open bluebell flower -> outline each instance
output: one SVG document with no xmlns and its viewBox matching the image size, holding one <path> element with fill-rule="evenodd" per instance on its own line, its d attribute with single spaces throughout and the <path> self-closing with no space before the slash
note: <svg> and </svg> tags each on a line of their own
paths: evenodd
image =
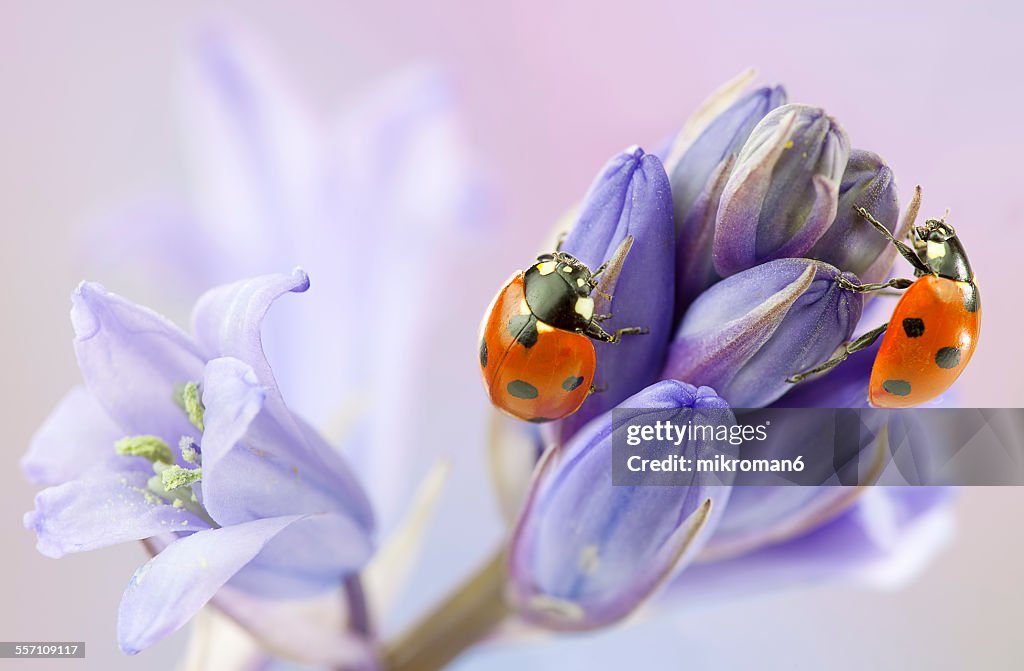
<svg viewBox="0 0 1024 671">
<path fill-rule="evenodd" d="M 769 404 L 792 388 L 785 378 L 828 358 L 841 343 L 849 339 L 860 318 L 863 304 L 862 295 L 842 289 L 835 279 L 842 273 L 825 263 L 801 259 L 779 259 L 755 267 L 722 280 L 703 293 L 688 310 L 673 340 L 665 370 L 666 376 L 716 388 L 732 407 L 753 408 Z"/>
<path fill-rule="evenodd" d="M 759 88 L 738 99 L 708 122 L 695 138 L 681 137 L 684 147 L 674 147 L 665 165 L 670 177 L 677 234 L 676 247 L 676 312 L 677 318 L 697 295 L 720 278 L 713 265 L 712 248 L 720 198 L 733 169 L 736 156 L 746 142 L 755 126 L 771 111 L 786 102 L 786 93 L 782 86 Z"/>
<path fill-rule="evenodd" d="M 611 301 L 598 303 L 599 311 L 613 315 L 603 326 L 608 330 L 633 326 L 645 327 L 649 332 L 644 335 L 625 338 L 617 344 L 595 343 L 599 364 L 595 385 L 606 390 L 587 399 L 581 409 L 558 425 L 558 434 L 564 440 L 592 418 L 601 414 L 657 379 L 672 330 L 672 314 L 664 308 L 672 303 L 675 280 L 673 255 L 674 236 L 671 189 L 663 165 L 657 157 L 634 147 L 612 158 L 600 173 L 584 199 L 578 219 L 563 242 L 563 248 L 594 269 L 609 259 L 627 236 L 632 236 L 634 240 L 619 274 L 611 285 L 603 284 L 597 288 L 612 295 Z"/>
<path fill-rule="evenodd" d="M 194 333 L 191 337 L 155 313 L 108 292 L 95 283 L 83 283 L 72 296 L 75 348 L 87 390 L 75 390 L 64 400 L 37 435 L 22 465 L 27 475 L 52 486 L 37 494 L 35 510 L 25 516 L 25 525 L 37 533 L 39 551 L 54 557 L 132 540 L 156 539 L 166 548 L 137 571 L 126 590 L 119 612 L 118 640 L 124 652 L 136 653 L 181 626 L 225 584 L 262 596 L 302 596 L 327 589 L 364 564 L 370 554 L 374 520 L 367 498 L 339 455 L 286 407 L 261 347 L 260 325 L 270 305 L 284 293 L 305 291 L 309 285 L 305 272 L 265 276 L 212 290 L 199 301 L 194 312 Z"/>
<path fill-rule="evenodd" d="M 835 219 L 838 209 L 840 185 L 850 152 L 850 144 L 844 129 L 821 109 L 803 105 L 788 104 L 773 110 L 755 128 L 741 150 L 721 195 L 713 245 L 714 265 L 720 275 L 727 276 L 770 260 L 789 257 L 805 257 Z"/>
<path fill-rule="evenodd" d="M 510 596 L 519 615 L 548 628 L 575 630 L 596 628 L 619 620 L 641 605 L 664 580 L 683 567 L 707 540 L 715 520 L 728 500 L 730 488 L 715 478 L 694 474 L 689 486 L 613 486 L 610 465 L 614 430 L 611 411 L 589 423 L 561 449 L 549 451 L 536 471 L 509 546 Z M 619 408 L 635 408 L 640 415 L 663 410 L 688 409 L 713 411 L 717 422 L 728 405 L 709 388 L 662 380 L 624 401 Z M 696 458 L 708 458 L 714 442 L 697 441 L 686 450 Z"/>
</svg>

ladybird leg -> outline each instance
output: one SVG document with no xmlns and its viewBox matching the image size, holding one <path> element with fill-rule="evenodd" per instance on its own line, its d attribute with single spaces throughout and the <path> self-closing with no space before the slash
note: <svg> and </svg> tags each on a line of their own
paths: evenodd
<svg viewBox="0 0 1024 671">
<path fill-rule="evenodd" d="M 591 338 L 604 342 L 612 343 L 613 344 L 618 343 L 622 335 L 641 335 L 646 334 L 650 331 L 645 327 L 631 327 L 618 329 L 610 334 L 602 329 L 598 324 L 591 322 L 584 331 L 584 334 Z"/>
<path fill-rule="evenodd" d="M 595 321 L 605 321 L 611 318 L 613 314 L 594 314 L 592 318 Z"/>
<path fill-rule="evenodd" d="M 591 384 L 588 391 L 588 394 L 605 392 L 609 388 L 607 383 L 606 383 L 600 387 L 594 386 L 596 385 Z"/>
<path fill-rule="evenodd" d="M 831 369 L 846 360 L 849 355 L 870 346 L 887 330 L 887 323 L 863 334 L 854 340 L 846 344 L 842 352 L 835 357 L 813 368 L 787 378 L 786 382 L 793 384 L 800 382 L 811 376 Z"/>
<path fill-rule="evenodd" d="M 888 240 L 894 245 L 902 256 L 917 270 L 925 274 L 932 274 L 932 270 L 927 265 L 917 254 L 913 249 L 904 243 L 896 239 L 887 228 L 874 217 L 864 207 L 855 207 L 855 210 L 873 226 Z"/>
<path fill-rule="evenodd" d="M 840 288 L 850 291 L 860 293 L 865 293 L 877 291 L 890 288 L 899 290 L 903 290 L 909 288 L 913 284 L 914 280 L 900 278 L 896 278 L 884 283 L 861 284 L 857 284 L 840 275 L 836 275 L 836 281 Z"/>
</svg>

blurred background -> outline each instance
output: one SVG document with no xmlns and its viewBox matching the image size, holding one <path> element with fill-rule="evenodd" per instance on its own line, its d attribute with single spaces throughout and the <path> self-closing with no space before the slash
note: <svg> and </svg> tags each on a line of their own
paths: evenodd
<svg viewBox="0 0 1024 671">
<path fill-rule="evenodd" d="M 37 661 L 31 668 L 173 669 L 187 637 L 181 632 L 134 659 L 118 653 L 113 629 L 121 591 L 144 554 L 139 547 L 124 546 L 55 561 L 39 556 L 20 516 L 32 507 L 34 488 L 24 482 L 16 466 L 38 424 L 79 376 L 70 342 L 69 293 L 83 277 L 103 280 L 116 292 L 144 301 L 155 294 L 118 283 L 117 275 L 80 253 L 97 222 L 136 198 L 187 191 L 181 119 L 183 69 L 200 31 L 213 22 L 241 28 L 263 49 L 314 115 L 334 116 L 385 77 L 408 66 L 435 65 L 451 79 L 474 161 L 494 192 L 495 242 L 480 251 L 494 264 L 484 294 L 532 255 L 554 222 L 585 190 L 608 156 L 635 142 L 653 150 L 715 87 L 750 65 L 759 68 L 759 83 L 785 83 L 793 101 L 820 104 L 843 123 L 854 145 L 883 155 L 898 177 L 904 202 L 915 182 L 925 186 L 923 213 L 936 216 L 951 207 L 951 220 L 966 241 L 984 298 L 985 322 L 981 346 L 957 387 L 959 405 L 1019 408 L 1024 402 L 1024 364 L 1021 357 L 1020 239 L 1024 202 L 1018 182 L 1024 91 L 1019 85 L 1024 7 L 1018 3 L 748 3 L 613 3 L 555 2 L 502 6 L 487 4 L 382 2 L 110 3 L 0 3 L 0 182 L 3 196 L 2 301 L 5 382 L 1 393 L 6 440 L 0 471 L 0 532 L 6 540 L 0 566 L 0 640 L 87 640 L 87 661 Z M 1019 516 L 1024 491 L 992 488 L 963 490 L 957 505 L 958 532 L 950 547 L 909 586 L 897 592 L 872 592 L 837 586 L 785 592 L 693 610 L 637 645 L 577 637 L 558 643 L 559 656 L 540 656 L 540 648 L 499 653 L 538 668 L 574 668 L 596 644 L 609 664 L 647 662 L 659 669 L 668 654 L 697 668 L 1020 668 L 1019 614 L 1024 604 L 1024 585 L 1018 569 L 1024 538 Z M 464 660 L 464 668 L 489 668 L 486 653 Z M 178 306 L 152 305 L 182 320 Z"/>
</svg>

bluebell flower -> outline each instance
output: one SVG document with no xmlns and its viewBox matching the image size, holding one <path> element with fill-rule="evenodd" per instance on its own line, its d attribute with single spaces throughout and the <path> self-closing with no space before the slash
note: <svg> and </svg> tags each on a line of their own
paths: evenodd
<svg viewBox="0 0 1024 671">
<path fill-rule="evenodd" d="M 560 439 L 565 439 L 586 423 L 657 379 L 671 333 L 671 314 L 664 306 L 673 302 L 674 282 L 672 193 L 663 165 L 657 157 L 634 147 L 610 159 L 597 178 L 584 199 L 578 219 L 563 242 L 563 248 L 594 269 L 609 259 L 628 235 L 635 239 L 620 272 L 611 283 L 606 281 L 598 286 L 599 291 L 612 296 L 611 300 L 598 302 L 596 310 L 613 315 L 605 324 L 606 329 L 640 326 L 649 330 L 645 335 L 623 339 L 618 344 L 594 343 L 601 363 L 594 384 L 605 391 L 590 397 L 578 412 L 558 424 Z"/>
<path fill-rule="evenodd" d="M 840 344 L 849 340 L 861 316 L 864 295 L 843 289 L 835 280 L 841 276 L 856 283 L 856 278 L 822 262 L 800 259 L 780 259 L 759 265 L 722 280 L 703 293 L 687 311 L 672 342 L 665 370 L 667 376 L 714 387 L 735 407 L 752 408 L 764 406 L 776 400 L 793 387 L 785 380 L 795 372 L 804 370 L 828 359 Z"/>
<path fill-rule="evenodd" d="M 592 421 L 560 450 L 550 450 L 537 468 L 509 546 L 510 597 L 520 616 L 544 627 L 565 630 L 591 629 L 619 620 L 640 606 L 659 585 L 685 566 L 706 542 L 729 498 L 730 488 L 716 478 L 695 474 L 688 486 L 613 486 L 611 465 L 614 430 L 611 411 Z M 636 408 L 631 417 L 637 419 L 650 412 L 665 420 L 667 411 L 691 409 L 697 414 L 686 417 L 698 421 L 702 411 L 713 413 L 712 419 L 719 424 L 728 405 L 710 389 L 673 381 L 658 382 L 621 403 L 621 408 Z M 695 441 L 684 449 L 691 458 L 709 458 L 714 441 Z"/>
<path fill-rule="evenodd" d="M 37 533 L 39 551 L 53 557 L 134 540 L 152 539 L 164 549 L 133 575 L 119 609 L 118 641 L 124 652 L 135 653 L 180 627 L 224 585 L 267 598 L 294 597 L 323 592 L 360 568 L 371 555 L 374 521 L 367 497 L 343 460 L 319 435 L 287 409 L 262 349 L 260 325 L 270 305 L 284 293 L 305 291 L 310 284 L 304 271 L 285 275 L 269 275 L 225 286 L 205 294 L 195 307 L 191 337 L 155 312 L 134 304 L 92 283 L 83 283 L 72 296 L 75 349 L 86 386 L 69 394 L 49 419 L 21 463 L 28 477 L 51 486 L 37 495 L 35 510 L 25 516 L 25 525 Z"/>
<path fill-rule="evenodd" d="M 712 249 L 720 198 L 731 173 L 738 153 L 743 147 L 754 128 L 769 112 L 785 103 L 787 96 L 782 86 L 759 88 L 739 98 L 703 124 L 699 132 L 683 129 L 666 160 L 666 168 L 670 176 L 677 234 L 676 247 L 676 318 L 704 290 L 720 278 L 714 267 Z"/>
<path fill-rule="evenodd" d="M 850 154 L 849 139 L 841 126 L 819 108 L 790 104 L 776 108 L 757 125 L 740 151 L 728 180 L 723 189 L 717 217 L 713 248 L 714 265 L 720 275 L 727 276 L 770 260 L 805 256 L 833 222 L 838 211 L 840 183 Z"/>
<path fill-rule="evenodd" d="M 663 380 L 644 390 L 651 377 L 614 367 L 603 378 L 615 395 L 589 398 L 579 413 L 560 422 L 543 443 L 543 454 L 523 490 L 524 473 L 497 473 L 505 508 L 520 508 L 510 549 L 509 590 L 520 617 L 554 630 L 591 628 L 616 622 L 650 600 L 653 580 L 680 571 L 670 584 L 688 585 L 685 576 L 709 563 L 747 556 L 753 564 L 784 544 L 809 548 L 814 534 L 857 543 L 859 512 L 879 497 L 846 487 L 718 487 L 715 506 L 692 549 L 701 559 L 700 567 L 688 566 L 691 554 L 669 569 L 657 556 L 659 533 L 637 540 L 654 528 L 684 529 L 707 492 L 698 487 L 638 497 L 628 488 L 610 486 L 608 468 L 611 418 L 596 411 L 630 407 L 667 384 L 704 390 L 728 408 L 758 408 L 767 406 L 864 407 L 871 351 L 824 377 L 795 387 L 785 379 L 824 360 L 857 331 L 864 308 L 864 295 L 847 290 L 838 281 L 859 282 L 886 278 L 894 259 L 882 237 L 868 235 L 852 212 L 855 205 L 878 209 L 894 231 L 906 231 L 916 211 L 916 200 L 900 222 L 892 171 L 873 153 L 853 149 L 839 124 L 816 107 L 785 105 L 781 89 L 760 89 L 731 103 L 708 105 L 721 111 L 690 139 L 669 163 L 677 230 L 674 287 L 666 291 L 664 265 L 637 262 L 638 288 L 631 292 L 647 311 L 653 303 L 672 316 L 672 336 L 655 379 Z M 633 198 L 595 198 L 596 186 L 583 203 L 589 225 L 573 228 L 567 239 L 569 252 L 593 248 L 603 252 L 624 234 L 619 223 L 624 201 L 636 208 L 636 196 L 655 201 L 655 193 L 639 190 Z M 911 527 L 926 517 L 943 516 L 948 495 L 939 490 L 925 496 L 898 522 Z M 661 515 L 642 502 L 660 496 L 692 501 L 681 516 L 667 502 Z M 598 371 L 614 358 L 618 346 L 598 350 Z M 864 456 L 884 447 L 875 439 L 866 439 L 859 449 Z M 636 228 L 634 247 L 644 244 L 645 229 Z M 601 253 L 591 251 L 585 261 L 599 264 Z M 621 273 L 630 272 L 634 259 L 626 257 Z M 591 559 L 611 556 L 611 567 Z M 696 260 L 697 267 L 687 268 L 684 259 Z"/>
</svg>

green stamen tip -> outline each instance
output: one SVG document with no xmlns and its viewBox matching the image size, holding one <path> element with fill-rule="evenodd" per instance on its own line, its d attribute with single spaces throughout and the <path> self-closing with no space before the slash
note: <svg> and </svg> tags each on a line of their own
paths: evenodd
<svg viewBox="0 0 1024 671">
<path fill-rule="evenodd" d="M 150 435 L 140 435 L 123 438 L 115 442 L 115 449 L 118 454 L 126 456 L 140 456 L 154 463 L 173 463 L 174 459 L 171 449 L 163 440 L 158 437 Z"/>
<path fill-rule="evenodd" d="M 200 431 L 204 431 L 204 415 L 205 409 L 202 402 L 199 390 L 199 385 L 195 382 L 187 382 L 182 389 L 181 398 L 184 409 L 190 422 Z"/>
<path fill-rule="evenodd" d="M 169 492 L 176 489 L 189 486 L 201 480 L 201 469 L 186 469 L 176 465 L 163 470 L 160 474 L 162 487 Z"/>
<path fill-rule="evenodd" d="M 199 465 L 201 464 L 201 455 L 194 443 L 191 437 L 183 436 L 179 443 L 179 449 L 182 455 L 183 460 L 187 462 L 187 463 Z"/>
</svg>

